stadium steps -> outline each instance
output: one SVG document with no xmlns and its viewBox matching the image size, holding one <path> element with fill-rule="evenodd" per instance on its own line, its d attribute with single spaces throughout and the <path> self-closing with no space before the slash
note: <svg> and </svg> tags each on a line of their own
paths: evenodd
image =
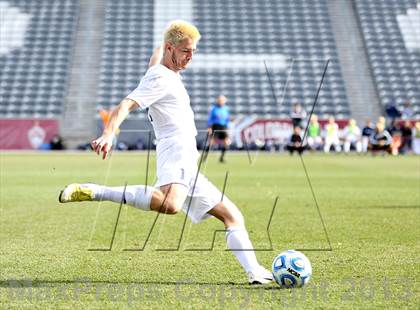
<svg viewBox="0 0 420 310">
<path fill-rule="evenodd" d="M 80 14 L 76 34 L 73 55 L 73 62 L 71 68 L 71 74 L 65 109 L 64 117 L 61 123 L 61 132 L 69 148 L 73 148 L 78 145 L 90 141 L 96 134 L 97 122 L 95 117 L 97 113 L 96 109 L 97 87 L 99 81 L 100 69 L 100 59 L 102 43 L 105 6 L 103 1 L 80 0 Z"/>
<path fill-rule="evenodd" d="M 374 81 L 370 70 L 363 40 L 352 2 L 347 0 L 335 0 L 329 2 L 329 12 L 338 53 L 340 63 L 341 63 L 342 72 L 346 87 L 352 117 L 356 119 L 360 125 L 364 123 L 367 116 L 375 120 L 382 112 L 376 91 Z"/>
</svg>

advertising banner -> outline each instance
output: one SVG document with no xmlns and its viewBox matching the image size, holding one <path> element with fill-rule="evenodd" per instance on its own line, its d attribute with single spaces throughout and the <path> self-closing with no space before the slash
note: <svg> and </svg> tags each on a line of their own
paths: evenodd
<svg viewBox="0 0 420 310">
<path fill-rule="evenodd" d="M 59 133 L 59 127 L 58 120 L 52 119 L 0 119 L 0 150 L 19 150 L 23 149 L 30 150 L 42 149 L 44 144 L 48 143 L 53 137 Z"/>
</svg>

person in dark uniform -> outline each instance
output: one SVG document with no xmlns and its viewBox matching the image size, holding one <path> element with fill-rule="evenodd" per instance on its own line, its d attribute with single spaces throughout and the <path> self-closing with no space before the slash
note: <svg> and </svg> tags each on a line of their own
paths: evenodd
<svg viewBox="0 0 420 310">
<path fill-rule="evenodd" d="M 385 129 L 383 124 L 379 122 L 376 125 L 376 129 L 371 137 L 370 144 L 370 148 L 372 151 L 373 155 L 378 154 L 376 153 L 381 152 L 384 154 L 385 152 L 391 154 L 391 149 L 392 137 L 389 132 Z"/>
<path fill-rule="evenodd" d="M 307 115 L 306 111 L 302 108 L 301 104 L 297 103 L 295 103 L 292 108 L 290 115 L 290 117 L 292 121 L 293 127 L 299 126 L 299 127 L 303 128 L 303 122 Z"/>
<path fill-rule="evenodd" d="M 223 95 L 219 95 L 216 104 L 214 104 L 210 112 L 208 120 L 208 131 L 211 136 L 209 145 L 206 150 L 205 155 L 207 156 L 208 152 L 212 146 L 216 143 L 220 143 L 221 147 L 221 155 L 219 159 L 220 162 L 225 162 L 224 157 L 227 149 L 230 143 L 230 140 L 228 134 L 228 127 L 230 119 L 230 113 L 228 108 L 226 105 L 227 98 Z"/>
<path fill-rule="evenodd" d="M 292 134 L 288 143 L 285 148 L 290 152 L 290 156 L 291 154 L 292 156 L 295 151 L 300 154 L 302 154 L 305 149 L 305 145 L 304 147 L 302 143 L 301 131 L 301 127 L 299 126 L 295 126 L 293 129 L 293 134 Z"/>
<path fill-rule="evenodd" d="M 362 132 L 362 152 L 367 153 L 371 137 L 374 133 L 375 129 L 373 127 L 372 121 L 369 119 L 367 119 L 365 127 L 363 127 Z"/>
</svg>

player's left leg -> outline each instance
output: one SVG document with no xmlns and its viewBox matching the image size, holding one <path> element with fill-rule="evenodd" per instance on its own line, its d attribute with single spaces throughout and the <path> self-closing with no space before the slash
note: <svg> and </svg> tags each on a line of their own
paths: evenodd
<svg viewBox="0 0 420 310">
<path fill-rule="evenodd" d="M 359 140 L 355 142 L 355 146 L 356 150 L 357 153 L 361 153 L 362 151 L 362 142 Z"/>
<path fill-rule="evenodd" d="M 335 152 L 341 152 L 341 145 L 339 139 L 335 139 L 333 143 Z"/>
<path fill-rule="evenodd" d="M 205 162 L 207 161 L 207 158 L 209 153 L 213 147 L 215 143 L 214 134 L 215 133 L 210 133 L 209 136 L 209 143 L 208 141 L 207 145 L 204 145 L 203 156 L 202 161 Z"/>
<path fill-rule="evenodd" d="M 226 241 L 229 248 L 233 253 L 247 274 L 248 278 L 250 284 L 262 284 L 271 282 L 273 279 L 272 273 L 267 270 L 260 265 L 257 260 L 254 249 L 245 226 L 243 215 L 235 205 L 228 199 L 224 199 L 223 202 L 218 203 L 218 204 L 206 213 L 212 215 L 224 223 L 226 230 Z"/>
<path fill-rule="evenodd" d="M 344 143 L 344 151 L 345 153 L 349 153 L 350 151 L 351 145 L 351 141 L 347 139 L 346 139 Z"/>
<path fill-rule="evenodd" d="M 219 160 L 219 161 L 223 163 L 224 161 L 225 163 L 224 157 L 227 149 L 229 145 L 229 139 L 230 138 L 226 137 L 222 140 L 221 147 L 221 154 Z"/>
</svg>

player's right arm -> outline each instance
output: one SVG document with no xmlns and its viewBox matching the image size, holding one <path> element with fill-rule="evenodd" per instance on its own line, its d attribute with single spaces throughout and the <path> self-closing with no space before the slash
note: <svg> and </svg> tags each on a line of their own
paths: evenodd
<svg viewBox="0 0 420 310">
<path fill-rule="evenodd" d="M 130 112 L 139 106 L 137 102 L 131 99 L 125 98 L 120 103 L 112 112 L 110 119 L 108 123 L 105 127 L 103 132 L 101 136 L 91 142 L 92 149 L 99 155 L 102 151 L 103 155 L 103 159 L 105 159 L 112 148 L 112 144 L 116 134 L 121 124 L 126 118 Z"/>
<path fill-rule="evenodd" d="M 144 110 L 156 102 L 161 98 L 166 95 L 168 87 L 168 83 L 160 71 L 155 69 L 150 69 L 142 79 L 136 89 L 135 89 L 123 100 L 120 103 L 112 113 L 109 122 L 106 126 L 101 137 L 91 142 L 93 150 L 99 155 L 102 151 L 103 155 L 103 159 L 105 159 L 111 149 L 113 140 L 119 127 L 131 111 L 139 107 Z M 149 65 L 152 66 L 158 63 L 161 58 L 162 48 L 156 48 L 153 53 Z"/>
<path fill-rule="evenodd" d="M 207 130 L 209 134 L 212 134 L 212 127 L 214 123 L 215 113 L 215 107 L 212 107 L 210 111 L 207 123 Z"/>
</svg>

